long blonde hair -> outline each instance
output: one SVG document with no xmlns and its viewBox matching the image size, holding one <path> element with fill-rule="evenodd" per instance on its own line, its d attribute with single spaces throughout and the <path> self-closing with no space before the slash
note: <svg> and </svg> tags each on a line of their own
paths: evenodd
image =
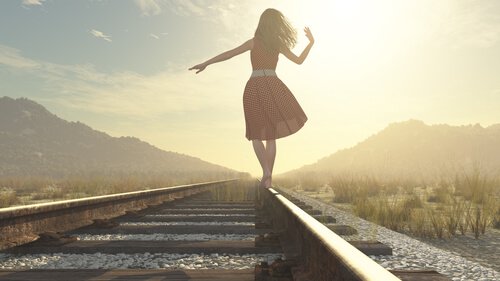
<svg viewBox="0 0 500 281">
<path fill-rule="evenodd" d="M 260 18 L 258 26 L 255 32 L 255 37 L 258 37 L 262 42 L 267 51 L 280 51 L 286 49 L 290 49 L 294 47 L 297 41 L 297 33 L 294 27 L 290 23 L 288 19 L 279 11 L 275 9 L 269 8 L 263 12 Z"/>
</svg>

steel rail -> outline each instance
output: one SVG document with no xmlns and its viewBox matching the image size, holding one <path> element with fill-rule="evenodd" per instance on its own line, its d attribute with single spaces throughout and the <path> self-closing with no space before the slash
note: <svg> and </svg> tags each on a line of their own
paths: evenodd
<svg viewBox="0 0 500 281">
<path fill-rule="evenodd" d="M 282 235 L 286 244 L 291 245 L 295 254 L 305 266 L 309 280 L 321 281 L 332 280 L 352 280 L 373 281 L 378 280 L 391 281 L 402 280 L 381 266 L 301 209 L 272 188 L 268 189 L 260 188 L 258 206 L 271 214 L 272 223 L 275 230 Z"/>
<path fill-rule="evenodd" d="M 139 210 L 168 201 L 200 192 L 208 188 L 227 184 L 240 179 L 229 179 L 231 180 L 215 181 L 145 190 L 75 199 L 4 208 L 0 209 L 0 250 L 32 241 L 41 233 L 48 231 L 63 232 L 92 224 L 94 219 L 106 219 L 125 214 L 126 211 Z"/>
</svg>

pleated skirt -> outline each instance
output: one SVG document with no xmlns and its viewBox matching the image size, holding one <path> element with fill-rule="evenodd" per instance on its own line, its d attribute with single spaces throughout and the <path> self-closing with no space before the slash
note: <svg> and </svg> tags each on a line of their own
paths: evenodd
<svg viewBox="0 0 500 281">
<path fill-rule="evenodd" d="M 246 84 L 243 97 L 243 103 L 246 127 L 246 138 L 249 140 L 270 140 L 282 138 L 293 134 L 302 128 L 307 120 L 306 115 L 292 93 L 284 83 L 276 76 L 259 76 L 257 77 L 251 77 Z"/>
</svg>

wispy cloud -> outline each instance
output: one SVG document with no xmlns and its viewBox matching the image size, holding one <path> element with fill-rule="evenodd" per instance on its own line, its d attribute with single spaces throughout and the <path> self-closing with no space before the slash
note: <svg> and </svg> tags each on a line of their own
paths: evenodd
<svg viewBox="0 0 500 281">
<path fill-rule="evenodd" d="M 135 0 L 136 5 L 138 6 L 144 16 L 159 15 L 162 11 L 162 9 L 161 2 L 157 0 Z"/>
<path fill-rule="evenodd" d="M 23 0 L 22 3 L 22 5 L 27 6 L 32 6 L 39 5 L 39 6 L 43 5 L 43 2 L 47 1 L 45 0 Z"/>
<path fill-rule="evenodd" d="M 166 2 L 166 6 L 173 12 L 176 14 L 184 16 L 192 16 L 190 15 L 198 16 L 202 16 L 206 15 L 207 11 L 207 7 L 191 0 L 172 0 L 174 1 L 170 1 Z"/>
<path fill-rule="evenodd" d="M 94 29 L 93 29 L 91 30 L 90 31 L 90 35 L 91 33 L 94 37 L 103 39 L 104 40 L 110 42 L 112 42 L 111 37 L 112 36 L 106 35 L 102 32 Z"/>
<path fill-rule="evenodd" d="M 209 5 L 205 5 L 208 3 L 192 0 L 171 0 L 167 1 L 157 0 L 135 0 L 136 5 L 138 6 L 143 16 L 147 16 L 158 15 L 167 10 L 168 10 L 178 15 L 185 16 L 205 16 L 209 12 L 211 7 L 217 6 L 221 4 L 221 1 L 211 1 Z M 228 6 L 225 3 L 224 6 Z"/>
<path fill-rule="evenodd" d="M 168 35 L 168 32 L 164 32 L 160 33 L 150 33 L 149 36 L 153 38 L 158 40 L 159 39 Z"/>
<path fill-rule="evenodd" d="M 4 65 L 16 69 L 33 69 L 39 67 L 39 63 L 33 60 L 23 57 L 17 49 L 11 48 L 7 46 L 0 45 L 0 65 Z"/>
<path fill-rule="evenodd" d="M 0 44 L 0 67 L 4 66 L 11 71 L 22 71 L 26 77 L 34 76 L 43 78 L 46 82 L 42 89 L 51 94 L 43 98 L 38 98 L 67 108 L 78 109 L 83 111 L 139 119 L 151 119 L 166 113 L 175 114 L 197 111 L 206 108 L 222 107 L 227 106 L 212 98 L 207 90 L 214 83 L 208 75 L 202 76 L 196 76 L 196 83 L 193 83 L 193 73 L 187 71 L 167 70 L 151 75 L 144 75 L 129 71 L 106 73 L 98 71 L 93 65 L 66 65 L 31 59 L 25 57 L 17 50 Z"/>
</svg>

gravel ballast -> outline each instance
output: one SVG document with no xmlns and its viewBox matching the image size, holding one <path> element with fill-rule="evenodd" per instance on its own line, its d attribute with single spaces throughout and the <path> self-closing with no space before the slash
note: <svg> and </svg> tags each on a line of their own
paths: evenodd
<svg viewBox="0 0 500 281">
<path fill-rule="evenodd" d="M 192 225 L 200 226 L 207 225 L 239 225 L 252 226 L 256 225 L 252 222 L 121 222 L 120 225 L 125 226 L 148 226 L 179 225 L 183 225 L 187 226 Z"/>
<path fill-rule="evenodd" d="M 99 235 L 81 234 L 75 235 L 79 240 L 88 241 L 100 241 L 123 240 L 160 241 L 199 241 L 222 240 L 246 240 L 246 241 L 255 239 L 255 234 L 175 234 L 155 233 L 153 234 L 105 234 Z"/>
<path fill-rule="evenodd" d="M 225 269 L 241 270 L 254 268 L 254 265 L 263 261 L 271 262 L 278 258 L 285 258 L 278 254 L 257 254 L 237 255 L 215 254 L 208 255 L 190 254 L 165 254 L 161 253 L 155 254 L 146 253 L 142 254 L 104 254 L 100 253 L 92 254 L 69 254 L 56 253 L 52 254 L 34 254 L 17 256 L 9 254 L 0 254 L 0 269 L 128 269 L 136 268 L 141 269 Z"/>
<path fill-rule="evenodd" d="M 143 217 L 155 217 L 159 218 L 166 217 L 201 217 L 205 216 L 218 217 L 232 217 L 236 216 L 241 217 L 253 217 L 256 215 L 246 214 L 235 214 L 237 213 L 231 214 L 210 214 L 206 213 L 208 214 L 158 214 L 146 215 Z"/>
</svg>

